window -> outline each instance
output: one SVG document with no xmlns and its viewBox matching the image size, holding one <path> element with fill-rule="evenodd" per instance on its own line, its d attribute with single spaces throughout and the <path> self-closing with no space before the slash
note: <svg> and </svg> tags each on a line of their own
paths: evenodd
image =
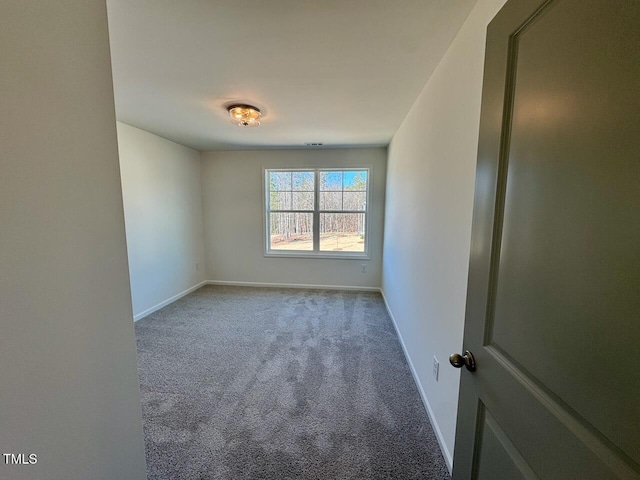
<svg viewBox="0 0 640 480">
<path fill-rule="evenodd" d="M 367 256 L 367 244 L 369 168 L 356 169 L 307 169 L 293 170 L 265 169 L 266 241 L 266 254 L 285 254 L 337 256 Z"/>
</svg>

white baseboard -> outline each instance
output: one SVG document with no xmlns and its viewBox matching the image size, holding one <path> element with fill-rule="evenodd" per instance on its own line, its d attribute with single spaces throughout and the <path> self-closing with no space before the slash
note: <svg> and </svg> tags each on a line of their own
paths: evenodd
<svg viewBox="0 0 640 480">
<path fill-rule="evenodd" d="M 216 280 L 210 280 L 205 283 L 212 285 L 243 286 L 254 287 L 277 288 L 313 289 L 331 290 L 354 291 L 380 292 L 380 287 L 349 286 L 333 285 L 298 284 L 275 283 L 253 282 L 232 281 Z"/>
<path fill-rule="evenodd" d="M 134 316 L 134 322 L 139 320 L 170 304 L 194 291 L 207 284 L 207 281 L 203 281 L 186 290 L 177 294 L 138 314 Z"/>
<path fill-rule="evenodd" d="M 452 474 L 453 462 L 452 456 L 444 441 L 444 438 L 437 422 L 435 416 L 419 378 L 400 331 L 398 325 L 387 301 L 386 297 L 382 288 L 380 290 L 385 306 L 394 326 L 415 382 L 426 410 L 442 452 L 450 474 Z"/>
</svg>

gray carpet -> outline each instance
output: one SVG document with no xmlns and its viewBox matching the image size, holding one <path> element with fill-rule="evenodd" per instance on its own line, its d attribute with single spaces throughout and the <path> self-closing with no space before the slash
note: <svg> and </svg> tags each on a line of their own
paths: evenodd
<svg viewBox="0 0 640 480">
<path fill-rule="evenodd" d="M 150 480 L 209 479 L 235 480 L 240 479 L 448 479 L 449 475 L 392 324 L 379 294 L 323 291 L 206 286 L 135 324 L 137 339 L 148 476 Z"/>
</svg>

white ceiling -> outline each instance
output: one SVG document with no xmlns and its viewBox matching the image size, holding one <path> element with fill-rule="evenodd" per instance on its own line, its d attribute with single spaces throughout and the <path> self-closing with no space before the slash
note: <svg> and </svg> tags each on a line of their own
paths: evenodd
<svg viewBox="0 0 640 480">
<path fill-rule="evenodd" d="M 387 145 L 477 0 L 107 0 L 108 7 L 117 119 L 198 150 L 223 150 L 257 148 L 304 147 L 305 142 L 323 142 L 328 146 L 370 146 Z M 241 128 L 230 123 L 225 107 L 236 102 L 254 104 L 264 112 L 262 124 L 259 128 Z"/>
</svg>

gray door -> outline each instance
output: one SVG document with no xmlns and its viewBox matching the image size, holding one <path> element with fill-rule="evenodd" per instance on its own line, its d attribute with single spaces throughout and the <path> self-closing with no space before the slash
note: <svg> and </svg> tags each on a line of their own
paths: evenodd
<svg viewBox="0 0 640 480">
<path fill-rule="evenodd" d="M 475 356 L 477 370 L 462 372 L 454 464 L 454 479 L 640 479 L 640 0 L 509 0 L 488 28 L 464 347 Z"/>
</svg>

